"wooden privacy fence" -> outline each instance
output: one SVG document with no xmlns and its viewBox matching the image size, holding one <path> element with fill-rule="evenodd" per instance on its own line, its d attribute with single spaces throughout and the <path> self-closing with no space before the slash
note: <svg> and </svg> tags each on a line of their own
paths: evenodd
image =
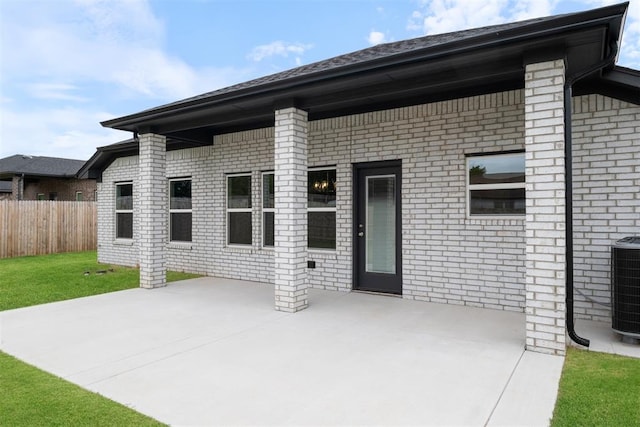
<svg viewBox="0 0 640 427">
<path fill-rule="evenodd" d="M 95 250 L 97 246 L 97 211 L 95 202 L 53 201 L 17 201 L 1 200 L 0 205 L 0 258 L 89 250 Z"/>
</svg>

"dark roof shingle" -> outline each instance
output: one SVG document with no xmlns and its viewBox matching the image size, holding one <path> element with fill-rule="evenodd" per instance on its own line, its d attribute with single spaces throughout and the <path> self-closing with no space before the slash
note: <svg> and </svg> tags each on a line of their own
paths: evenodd
<svg viewBox="0 0 640 427">
<path fill-rule="evenodd" d="M 43 176 L 62 177 L 73 177 L 85 162 L 83 160 L 38 156 L 30 156 L 19 154 L 0 159 L 0 174 L 6 175 L 13 174 L 19 174 Z"/>
<path fill-rule="evenodd" d="M 244 82 L 146 110 L 142 112 L 149 112 L 183 104 L 187 104 L 191 102 L 278 82 L 284 81 L 341 68 L 369 62 L 419 50 L 490 34 L 498 34 L 504 31 L 561 17 L 566 15 L 554 15 L 556 16 L 538 18 L 447 33 L 426 36 L 382 44 L 316 62 Z"/>
</svg>

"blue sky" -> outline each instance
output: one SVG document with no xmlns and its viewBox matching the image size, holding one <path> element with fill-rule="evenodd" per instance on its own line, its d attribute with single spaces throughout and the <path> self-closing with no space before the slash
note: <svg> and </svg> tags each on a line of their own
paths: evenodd
<svg viewBox="0 0 640 427">
<path fill-rule="evenodd" d="M 102 128 L 99 122 L 240 82 L 385 42 L 548 15 L 585 10 L 619 2 L 602 0 L 341 0 L 131 0 L 0 0 L 0 158 L 17 153 L 86 159 L 95 152 L 95 148 L 129 138 L 131 134 Z M 619 64 L 640 70 L 640 0 L 631 0 Z"/>
</svg>

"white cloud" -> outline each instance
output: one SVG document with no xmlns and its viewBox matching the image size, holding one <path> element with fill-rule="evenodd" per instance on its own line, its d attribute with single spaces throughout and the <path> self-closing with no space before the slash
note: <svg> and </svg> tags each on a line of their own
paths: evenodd
<svg viewBox="0 0 640 427">
<path fill-rule="evenodd" d="M 407 24 L 407 29 L 425 35 L 446 33 L 461 30 L 523 20 L 566 12 L 566 6 L 558 0 L 421 0 L 417 9 L 412 12 Z M 640 68 L 640 0 L 630 0 L 619 63 L 634 68 Z M 584 7 L 572 10 L 584 10 L 619 3 L 619 0 L 579 0 L 571 6 L 582 3 Z"/>
<path fill-rule="evenodd" d="M 385 34 L 381 32 L 372 30 L 369 34 L 367 38 L 368 43 L 371 45 L 377 45 L 382 43 L 386 43 L 388 41 Z"/>
<path fill-rule="evenodd" d="M 115 85 L 124 93 L 129 92 L 131 96 L 140 95 L 158 100 L 172 100 L 198 94 L 236 81 L 238 73 L 223 69 L 196 69 L 179 58 L 166 53 L 164 47 L 165 30 L 163 25 L 154 15 L 147 2 L 122 0 L 114 1 L 78 0 L 74 3 L 64 2 L 38 3 L 38 8 L 23 7 L 19 10 L 8 10 L 16 19 L 3 19 L 3 45 L 12 47 L 2 51 L 3 71 L 11 76 L 33 76 L 40 80 L 97 82 Z M 27 16 L 23 15 L 35 10 L 35 14 Z"/>
<path fill-rule="evenodd" d="M 33 83 L 31 84 L 27 84 L 27 92 L 30 93 L 33 98 L 39 99 L 58 100 L 82 102 L 88 101 L 86 97 L 75 95 L 71 92 L 77 91 L 78 87 L 74 85 L 63 83 Z"/>
<path fill-rule="evenodd" d="M 640 0 L 633 0 L 630 3 L 627 15 L 621 47 L 621 52 L 620 61 L 626 66 L 637 69 L 640 69 Z"/>
<path fill-rule="evenodd" d="M 290 43 L 282 41 L 275 41 L 268 44 L 257 46 L 251 50 L 251 51 L 247 56 L 248 59 L 258 62 L 270 57 L 275 56 L 287 57 L 291 54 L 299 56 L 303 54 L 313 46 L 309 44 L 295 43 Z"/>
<path fill-rule="evenodd" d="M 501 13 L 507 2 L 506 0 L 433 0 L 421 2 L 421 8 L 413 12 L 408 27 L 412 30 L 420 30 L 425 34 L 440 34 L 464 29 L 497 24 L 505 21 L 505 17 Z"/>
<path fill-rule="evenodd" d="M 113 0 L 81 0 L 56 2 L 32 0 L 33 2 L 2 2 L 0 17 L 0 98 L 3 104 L 0 119 L 0 157 L 18 152 L 67 157 L 88 158 L 96 147 L 128 138 L 131 134 L 101 128 L 99 121 L 136 111 L 140 109 L 213 90 L 250 77 L 248 69 L 193 67 L 180 58 L 165 52 L 165 24 L 156 17 L 147 1 Z"/>
<path fill-rule="evenodd" d="M 20 153 L 24 154 L 66 157 L 86 160 L 94 153 L 96 147 L 111 144 L 131 137 L 131 133 L 102 128 L 98 122 L 114 117 L 111 113 L 87 111 L 83 109 L 66 107 L 53 109 L 36 109 L 18 112 L 1 108 L 0 114 L 3 118 L 2 141 L 0 145 L 0 158 Z"/>
</svg>

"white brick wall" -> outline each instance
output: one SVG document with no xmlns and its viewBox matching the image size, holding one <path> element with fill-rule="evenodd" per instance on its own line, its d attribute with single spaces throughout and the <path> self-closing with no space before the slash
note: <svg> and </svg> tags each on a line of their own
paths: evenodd
<svg viewBox="0 0 640 427">
<path fill-rule="evenodd" d="M 97 184 L 98 197 L 97 212 L 99 226 L 97 235 L 98 241 L 98 261 L 102 263 L 113 263 L 128 266 L 139 266 L 139 250 L 137 242 L 139 238 L 139 204 L 136 196 L 139 190 L 138 169 L 138 156 L 117 158 L 103 173 L 102 182 Z M 115 219 L 115 184 L 121 182 L 133 182 L 133 240 L 116 240 Z"/>
<path fill-rule="evenodd" d="M 640 235 L 640 106 L 596 95 L 574 98 L 573 131 L 574 183 L 574 257 L 575 311 L 576 317 L 611 322 L 610 306 L 610 247 L 617 240 L 628 235 Z"/>
<path fill-rule="evenodd" d="M 351 288 L 352 164 L 365 161 L 399 159 L 403 160 L 403 269 L 405 298 L 519 311 L 523 311 L 525 304 L 525 219 L 467 219 L 465 208 L 465 154 L 524 149 L 524 92 L 517 90 L 502 93 L 344 117 L 309 122 L 308 167 L 337 165 L 337 251 L 308 251 L 308 258 L 316 261 L 317 269 L 306 269 L 309 286 L 347 291 Z M 167 268 L 233 278 L 274 283 L 274 251 L 261 248 L 261 172 L 274 170 L 274 128 L 216 136 L 213 146 L 167 152 L 167 178 L 192 176 L 193 196 L 193 241 L 191 245 L 168 244 Z M 640 212 L 640 194 L 624 190 L 626 183 L 602 200 L 604 183 L 599 174 L 591 172 L 588 180 L 580 177 L 603 161 L 607 161 L 608 182 L 623 181 L 638 187 L 640 150 L 638 140 L 639 107 L 595 96 L 574 98 L 574 174 L 576 226 L 576 289 L 608 302 L 609 245 L 616 239 L 629 234 L 640 234 L 637 216 Z M 105 171 L 99 189 L 99 256 L 101 261 L 133 265 L 138 263 L 136 245 L 115 245 L 113 237 L 114 181 L 132 180 L 137 194 L 137 157 L 118 159 Z M 225 247 L 225 174 L 251 171 L 253 178 L 253 245 L 249 248 Z M 578 316 L 607 320 L 608 310 L 585 302 L 576 294 Z M 606 118 L 615 127 L 606 132 L 584 121 L 602 114 L 612 108 L 617 111 Z M 600 221 L 584 227 L 584 221 L 598 221 L 612 214 L 626 225 L 616 222 L 615 230 L 604 228 Z M 134 201 L 134 241 L 138 239 L 137 205 Z"/>
<path fill-rule="evenodd" d="M 525 73 L 525 135 L 526 157 L 526 346 L 529 350 L 561 355 L 565 354 L 565 307 L 566 251 L 564 133 L 564 60 L 558 60 L 526 65 Z"/>
</svg>

